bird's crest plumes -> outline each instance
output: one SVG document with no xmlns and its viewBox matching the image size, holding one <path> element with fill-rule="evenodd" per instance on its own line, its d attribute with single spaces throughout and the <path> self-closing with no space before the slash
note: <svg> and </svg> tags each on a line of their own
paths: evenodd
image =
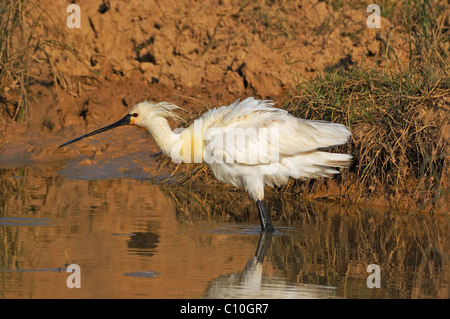
<svg viewBox="0 0 450 319">
<path fill-rule="evenodd" d="M 182 122 L 183 120 L 183 118 L 181 116 L 174 112 L 174 110 L 183 110 L 184 112 L 184 109 L 176 105 L 169 102 L 160 102 L 156 104 L 164 110 L 163 112 L 169 117 L 173 119 L 178 122 Z"/>
<path fill-rule="evenodd" d="M 176 110 L 185 110 L 180 107 L 174 104 L 167 102 L 157 102 L 145 101 L 135 105 L 130 111 L 130 113 L 137 112 L 140 114 L 148 114 L 153 117 L 158 116 L 166 118 L 170 118 L 178 122 L 182 122 L 183 120 L 181 116 L 174 112 Z"/>
</svg>

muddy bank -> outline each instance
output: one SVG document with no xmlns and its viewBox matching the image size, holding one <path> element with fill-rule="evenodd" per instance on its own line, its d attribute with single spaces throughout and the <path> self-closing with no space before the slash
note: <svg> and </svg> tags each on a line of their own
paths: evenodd
<svg viewBox="0 0 450 319">
<path fill-rule="evenodd" d="M 56 136 L 67 136 L 110 121 L 122 115 L 129 106 L 144 99 L 169 101 L 188 108 L 203 105 L 229 104 L 237 98 L 252 96 L 274 99 L 280 103 L 287 90 L 297 82 L 314 76 L 316 72 L 339 62 L 342 58 L 351 57 L 352 63 L 380 63 L 382 54 L 380 40 L 389 30 L 390 22 L 382 17 L 381 29 L 369 29 L 366 25 L 367 14 L 361 4 L 338 8 L 327 2 L 305 1 L 298 3 L 268 4 L 261 2 L 243 4 L 238 1 L 219 1 L 218 5 L 205 1 L 167 1 L 162 4 L 151 1 L 116 2 L 78 1 L 81 12 L 81 28 L 67 28 L 66 21 L 69 15 L 66 11 L 69 1 L 53 1 L 27 2 L 29 17 L 24 23 L 37 21 L 41 24 L 34 30 L 37 41 L 46 41 L 46 45 L 24 57 L 33 80 L 28 83 L 29 104 L 23 114 L 22 122 L 26 123 L 27 133 L 47 134 L 50 138 Z M 10 117 L 17 113 L 17 94 L 14 90 L 14 82 L 5 79 L 2 93 L 4 108 L 2 114 L 2 138 L 13 133 L 17 139 L 23 132 L 10 127 Z"/>
<path fill-rule="evenodd" d="M 281 3 L 226 1 L 167 1 L 163 2 L 137 0 L 132 2 L 104 1 L 77 1 L 81 11 L 81 28 L 68 28 L 66 10 L 71 1 L 26 1 L 23 7 L 23 30 L 32 30 L 32 36 L 28 37 L 17 28 L 12 50 L 25 45 L 32 48 L 23 55 L 22 61 L 10 65 L 27 71 L 26 92 L 20 89 L 20 77 L 2 76 L 0 127 L 0 155 L 4 166 L 17 166 L 29 163 L 50 163 L 73 160 L 80 166 L 94 166 L 105 161 L 140 153 L 142 166 L 153 162 L 152 156 L 159 150 L 145 132 L 127 127 L 79 143 L 63 150 L 56 149 L 61 142 L 117 120 L 135 103 L 144 100 L 170 101 L 186 109 L 192 119 L 207 108 L 232 103 L 235 99 L 250 96 L 273 99 L 280 105 L 286 98 L 286 93 L 299 82 L 313 78 L 325 69 L 345 69 L 354 65 L 381 68 L 388 66 L 394 68 L 406 64 L 411 53 L 410 31 L 393 16 L 391 20 L 382 15 L 379 29 L 368 29 L 366 22 L 368 15 L 365 2 L 306 1 Z M 324 191 L 320 196 L 327 196 L 336 193 Z M 13 74 L 24 76 L 20 70 Z"/>
</svg>

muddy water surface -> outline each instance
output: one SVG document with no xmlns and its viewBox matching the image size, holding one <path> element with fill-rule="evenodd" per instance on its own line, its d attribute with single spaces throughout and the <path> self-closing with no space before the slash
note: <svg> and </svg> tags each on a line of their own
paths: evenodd
<svg viewBox="0 0 450 319">
<path fill-rule="evenodd" d="M 242 212 L 231 212 L 228 217 L 202 214 L 200 205 L 194 218 L 180 207 L 194 204 L 177 200 L 135 167 L 123 167 L 123 158 L 104 166 L 79 165 L 75 162 L 46 166 L 2 164 L 0 175 L 0 298 L 448 298 L 448 218 L 430 213 L 385 212 L 360 208 L 340 207 L 334 203 L 304 203 L 297 199 L 272 199 L 276 231 L 273 235 L 260 235 L 255 207 L 242 207 Z M 80 267 L 80 288 L 68 288 L 66 266 L 73 263 Z M 374 263 L 380 267 L 380 288 L 369 288 L 367 266 Z"/>
</svg>

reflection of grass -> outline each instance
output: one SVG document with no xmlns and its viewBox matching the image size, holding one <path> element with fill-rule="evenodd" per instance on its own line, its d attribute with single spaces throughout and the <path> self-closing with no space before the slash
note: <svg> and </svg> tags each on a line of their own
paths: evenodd
<svg viewBox="0 0 450 319">
<path fill-rule="evenodd" d="M 160 186 L 163 193 L 171 199 L 176 209 L 180 222 L 203 220 L 209 220 L 225 222 L 231 219 L 237 222 L 245 222 L 250 218 L 257 223 L 256 205 L 249 199 L 247 194 L 242 192 L 235 192 L 232 188 L 226 189 L 219 186 L 220 182 L 214 180 L 208 181 L 206 185 L 200 185 L 200 183 L 188 186 L 181 186 L 175 183 L 164 183 Z"/>
<path fill-rule="evenodd" d="M 446 216 L 426 213 L 408 213 L 380 212 L 342 205 L 321 203 L 316 201 L 302 201 L 295 197 L 270 196 L 269 205 L 275 225 L 292 226 L 294 230 L 283 236 L 283 226 L 274 236 L 263 266 L 270 265 L 266 270 L 280 272 L 291 282 L 337 286 L 337 295 L 352 298 L 371 297 L 390 298 L 448 298 L 448 223 Z M 63 177 L 55 174 L 53 169 L 42 171 L 27 167 L 13 170 L 0 170 L 0 216 L 5 217 L 17 214 L 44 217 L 54 216 L 61 219 L 62 225 L 73 224 L 67 236 L 71 237 L 84 224 L 87 232 L 106 230 L 104 223 L 110 222 L 113 228 L 130 226 L 124 220 L 118 224 L 114 214 L 123 216 L 135 210 L 142 211 L 143 217 L 152 206 L 154 201 L 144 202 L 148 197 L 148 187 L 141 188 L 144 183 L 119 180 L 65 182 Z M 178 222 L 187 224 L 202 221 L 214 223 L 250 223 L 257 226 L 259 222 L 255 205 L 244 192 L 234 192 L 232 188 L 217 190 L 220 183 L 214 180 L 206 179 L 207 184 L 200 187 L 186 182 L 182 185 L 167 183 L 162 184 L 161 188 L 175 203 Z M 47 230 L 0 226 L 0 267 L 9 269 L 32 268 L 40 259 L 31 258 L 30 253 L 37 247 L 43 247 L 64 235 L 65 226 L 55 228 L 56 236 Z M 368 289 L 366 285 L 366 266 L 374 263 L 381 267 L 381 289 Z M 0 281 L 4 279 L 9 274 L 0 271 Z M 77 225 L 80 216 L 84 216 L 85 222 Z M 62 264 L 67 258 L 57 255 Z M 255 240 L 254 236 L 245 236 L 250 240 Z"/>
<path fill-rule="evenodd" d="M 272 249 L 274 263 L 279 265 L 290 279 L 300 282 L 323 284 L 340 282 L 340 294 L 347 297 L 362 296 L 361 293 L 376 297 L 386 296 L 403 298 L 433 296 L 448 297 L 445 288 L 448 284 L 448 266 L 446 262 L 446 231 L 444 226 L 432 218 L 412 215 L 402 217 L 395 214 L 380 214 L 364 211 L 347 212 L 343 210 L 325 213 L 316 210 L 313 216 L 305 216 L 305 226 L 314 229 L 297 242 L 287 238 L 283 241 L 274 241 Z M 382 272 L 382 290 L 371 290 L 366 288 L 366 267 L 372 263 L 379 264 Z M 292 262 L 291 267 L 287 269 L 281 261 L 290 258 Z"/>
<path fill-rule="evenodd" d="M 272 197 L 268 203 L 275 223 L 280 226 L 281 233 L 274 237 L 265 262 L 271 264 L 291 282 L 336 286 L 338 290 L 338 296 L 350 298 L 420 298 L 432 297 L 448 298 L 448 231 L 445 216 L 435 216 L 425 213 L 412 213 L 408 214 L 365 210 L 351 206 L 327 205 L 322 203 Z M 195 188 L 168 184 L 161 185 L 163 192 L 172 198 L 177 210 L 179 222 L 188 223 L 202 221 L 258 224 L 256 208 L 244 193 L 233 192 L 229 189 L 217 191 L 210 186 Z M 368 274 L 365 269 L 371 264 L 378 264 L 381 269 L 382 289 L 369 289 L 366 285 Z M 293 225 L 298 232 L 298 236 L 283 236 L 282 226 Z"/>
<path fill-rule="evenodd" d="M 0 169 L 0 217 L 10 217 L 12 214 L 20 212 L 26 214 L 26 210 L 24 206 L 26 199 L 26 168 L 20 167 L 14 170 L 10 170 Z M 21 235 L 20 227 L 15 227 L 0 225 L 0 268 L 11 269 L 15 269 L 20 268 L 20 258 L 18 257 L 24 254 L 24 249 L 21 240 L 23 239 Z M 5 278 L 8 274 L 0 271 L 0 281 L 6 282 Z M 13 176 L 19 176 L 22 178 L 13 178 Z M 1 294 L 0 292 L 0 297 L 5 297 Z"/>
<path fill-rule="evenodd" d="M 272 247 L 273 261 L 279 268 L 284 270 L 289 279 L 303 283 L 330 284 L 339 282 L 340 295 L 347 297 L 365 297 L 360 293 L 365 293 L 366 297 L 415 298 L 435 296 L 442 298 L 448 298 L 448 263 L 446 255 L 448 251 L 447 228 L 444 218 L 439 219 L 428 214 L 410 214 L 406 215 L 379 213 L 348 208 L 322 210 L 317 206 L 311 206 L 311 210 L 299 214 L 299 222 L 305 230 L 302 238 L 298 241 L 288 237 L 273 241 Z M 365 268 L 370 264 L 378 264 L 381 269 L 383 289 L 373 290 L 367 288 L 366 281 L 368 274 Z M 290 257 L 291 265 L 288 269 L 282 261 Z"/>
</svg>

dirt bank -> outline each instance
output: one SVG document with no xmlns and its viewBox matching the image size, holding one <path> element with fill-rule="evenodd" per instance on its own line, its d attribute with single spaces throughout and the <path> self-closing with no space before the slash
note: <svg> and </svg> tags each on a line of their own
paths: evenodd
<svg viewBox="0 0 450 319">
<path fill-rule="evenodd" d="M 327 68 L 346 68 L 352 65 L 375 67 L 400 67 L 410 58 L 411 44 L 408 40 L 410 35 L 403 25 L 385 18 L 396 6 L 385 2 L 378 29 L 367 28 L 367 4 L 363 1 L 257 1 L 253 2 L 221 0 L 213 2 L 188 0 L 178 1 L 76 1 L 81 13 L 80 28 L 69 28 L 67 7 L 74 1 L 53 0 L 25 1 L 20 15 L 25 28 L 15 30 L 11 50 L 26 46 L 21 60 L 11 64 L 19 68 L 16 77 L 3 74 L 1 91 L 0 138 L 0 157 L 14 166 L 27 161 L 49 162 L 85 156 L 84 165 L 104 159 L 141 151 L 154 153 L 158 150 L 147 138 L 145 133 L 132 128 L 124 128 L 97 138 L 89 139 L 63 150 L 57 150 L 57 146 L 65 140 L 118 119 L 134 103 L 144 100 L 163 100 L 175 103 L 195 113 L 200 107 L 228 104 L 239 98 L 254 96 L 282 102 L 288 90 L 299 82 L 313 78 Z M 20 90 L 21 78 L 27 86 Z"/>
<path fill-rule="evenodd" d="M 18 96 L 13 89 L 16 82 L 4 80 L 3 97 L 4 107 L 2 117 L 2 153 L 7 152 L 11 135 L 17 144 L 29 143 L 33 145 L 33 157 L 44 150 L 36 149 L 37 140 L 25 138 L 30 133 L 44 135 L 44 139 L 51 138 L 45 143 L 58 143 L 56 136 L 62 138 L 108 122 L 122 115 L 128 106 L 145 99 L 170 101 L 184 106 L 228 104 L 237 98 L 252 96 L 281 100 L 288 88 L 349 56 L 353 63 L 379 63 L 382 59 L 381 40 L 390 29 L 390 22 L 381 17 L 381 29 L 369 29 L 366 25 L 367 14 L 363 3 L 340 8 L 330 2 L 308 1 L 277 3 L 229 1 L 167 1 L 163 2 L 138 0 L 130 2 L 110 1 L 77 1 L 81 11 L 81 28 L 68 28 L 66 21 L 70 14 L 65 11 L 72 1 L 27 1 L 28 24 L 39 21 L 33 35 L 40 42 L 47 42 L 27 57 L 30 77 L 28 91 L 29 102 L 22 120 L 26 125 L 11 123 L 10 118 L 16 112 Z"/>
</svg>

